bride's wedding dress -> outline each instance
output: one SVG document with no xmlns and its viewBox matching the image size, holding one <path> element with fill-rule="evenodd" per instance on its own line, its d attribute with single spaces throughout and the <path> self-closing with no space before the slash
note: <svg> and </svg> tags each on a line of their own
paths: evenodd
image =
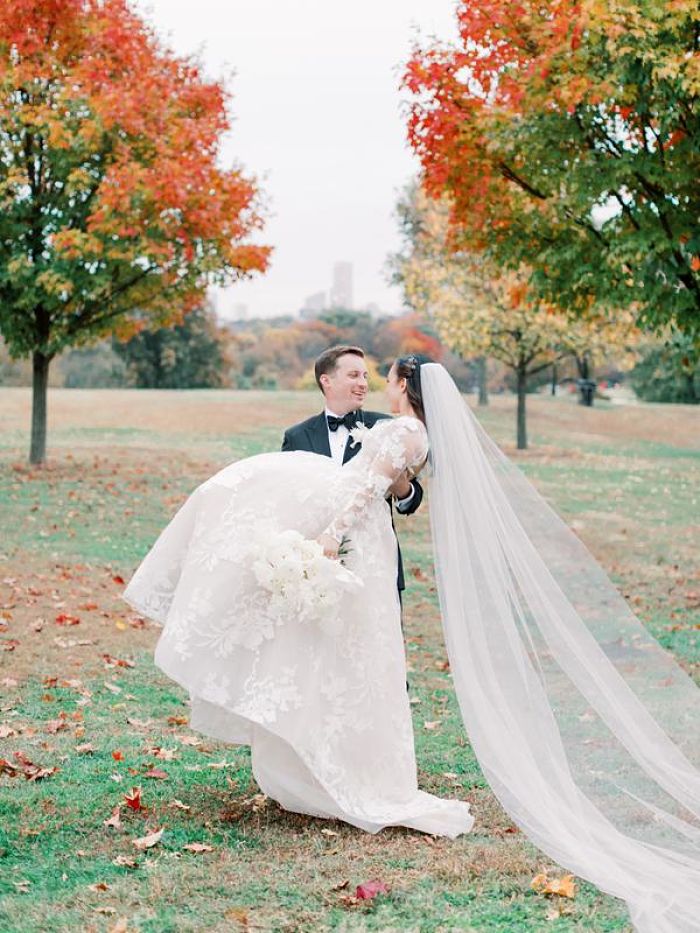
<svg viewBox="0 0 700 933">
<path fill-rule="evenodd" d="M 418 789 L 397 585 L 397 547 L 384 495 L 400 471 L 423 463 L 428 451 L 426 430 L 418 419 L 403 417 L 382 422 L 363 434 L 360 453 L 342 468 L 325 456 L 302 452 L 261 454 L 228 466 L 197 488 L 165 529 L 130 582 L 124 596 L 135 609 L 165 626 L 154 655 L 157 665 L 191 694 L 191 727 L 226 742 L 250 745 L 253 774 L 262 790 L 288 810 L 345 821 L 373 833 L 392 824 L 452 837 L 469 830 L 474 822 L 466 802 L 440 799 Z M 253 570 L 256 553 L 290 529 L 312 540 L 324 532 L 349 539 L 344 564 L 364 585 L 347 593 L 320 619 L 271 612 L 269 593 L 262 588 Z"/>
</svg>

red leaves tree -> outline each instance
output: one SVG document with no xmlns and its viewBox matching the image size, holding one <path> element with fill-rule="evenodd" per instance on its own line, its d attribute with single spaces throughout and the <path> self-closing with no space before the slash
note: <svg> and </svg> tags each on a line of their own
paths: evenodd
<svg viewBox="0 0 700 933">
<path fill-rule="evenodd" d="M 195 62 L 172 55 L 124 0 L 17 0 L 0 8 L 0 330 L 13 356 L 33 356 L 33 406 L 30 460 L 37 464 L 45 459 L 47 378 L 50 362 L 59 350 L 114 332 L 125 338 L 144 328 L 175 322 L 200 301 L 209 283 L 224 284 L 266 268 L 270 248 L 251 244 L 250 235 L 261 226 L 256 185 L 237 168 L 221 168 L 218 159 L 222 136 L 229 128 L 228 95 L 222 84 L 204 79 Z"/>
</svg>

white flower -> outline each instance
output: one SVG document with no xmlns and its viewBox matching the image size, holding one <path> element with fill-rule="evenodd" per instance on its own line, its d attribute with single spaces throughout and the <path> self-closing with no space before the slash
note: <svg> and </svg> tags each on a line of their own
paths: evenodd
<svg viewBox="0 0 700 933">
<path fill-rule="evenodd" d="M 363 423 L 359 423 L 349 431 L 351 439 L 351 446 L 355 446 L 358 444 L 362 444 L 365 436 L 370 430 L 368 426 Z"/>
<path fill-rule="evenodd" d="M 323 620 L 347 591 L 362 586 L 362 581 L 340 563 L 324 556 L 322 548 L 318 542 L 304 538 L 299 532 L 289 530 L 279 533 L 268 533 L 254 546 L 253 572 L 259 585 L 270 594 L 269 610 L 280 619 L 294 617 L 305 620 L 312 619 Z"/>
</svg>

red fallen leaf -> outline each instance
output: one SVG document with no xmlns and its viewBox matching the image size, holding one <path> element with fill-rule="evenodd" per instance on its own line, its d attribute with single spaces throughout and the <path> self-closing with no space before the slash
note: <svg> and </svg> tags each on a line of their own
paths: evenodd
<svg viewBox="0 0 700 933">
<path fill-rule="evenodd" d="M 128 808 L 137 811 L 145 810 L 147 809 L 141 802 L 141 787 L 133 787 L 130 793 L 124 794 L 124 799 Z"/>
<path fill-rule="evenodd" d="M 160 769 L 156 768 L 152 768 L 143 774 L 145 778 L 160 779 L 167 779 L 168 777 L 167 773 Z"/>
<path fill-rule="evenodd" d="M 116 805 L 113 809 L 111 816 L 103 821 L 103 824 L 108 827 L 119 828 L 121 827 L 121 822 L 120 815 L 121 805 Z"/>
<path fill-rule="evenodd" d="M 113 575 L 112 578 L 113 582 L 119 585 L 124 585 L 125 581 L 121 575 Z"/>
<path fill-rule="evenodd" d="M 360 900 L 371 900 L 379 894 L 387 894 L 391 892 L 386 884 L 378 880 L 371 880 L 356 887 L 355 897 Z"/>
<path fill-rule="evenodd" d="M 112 754 L 113 759 L 116 761 L 120 761 L 124 759 L 123 751 L 119 750 L 113 750 L 111 754 Z"/>
<path fill-rule="evenodd" d="M 0 643 L 0 650 L 9 652 L 14 651 L 16 647 L 20 645 L 20 641 L 16 639 L 3 639 Z"/>
<path fill-rule="evenodd" d="M 98 609 L 98 604 L 93 602 L 87 602 L 77 607 L 82 611 L 93 611 Z"/>
<path fill-rule="evenodd" d="M 69 625 L 75 625 L 80 624 L 80 620 L 78 617 L 65 613 L 59 613 L 55 618 L 55 622 L 60 625 L 68 626 Z"/>
<path fill-rule="evenodd" d="M 43 685 L 47 687 L 56 687 L 58 683 L 58 676 L 51 676 L 43 678 Z"/>
</svg>

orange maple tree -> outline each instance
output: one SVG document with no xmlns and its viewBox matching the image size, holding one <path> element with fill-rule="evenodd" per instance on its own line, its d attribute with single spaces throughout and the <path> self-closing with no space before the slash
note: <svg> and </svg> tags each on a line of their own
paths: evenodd
<svg viewBox="0 0 700 933">
<path fill-rule="evenodd" d="M 237 167 L 222 168 L 219 157 L 222 138 L 229 128 L 229 96 L 222 83 L 205 79 L 195 61 L 173 55 L 125 0 L 16 0 L 0 6 L 0 331 L 14 357 L 32 355 L 34 376 L 31 462 L 42 462 L 45 456 L 47 377 L 50 362 L 59 350 L 114 332 L 126 338 L 144 327 L 174 322 L 200 301 L 209 283 L 224 284 L 266 269 L 270 249 L 254 243 L 251 235 L 262 225 L 256 183 Z"/>
</svg>

